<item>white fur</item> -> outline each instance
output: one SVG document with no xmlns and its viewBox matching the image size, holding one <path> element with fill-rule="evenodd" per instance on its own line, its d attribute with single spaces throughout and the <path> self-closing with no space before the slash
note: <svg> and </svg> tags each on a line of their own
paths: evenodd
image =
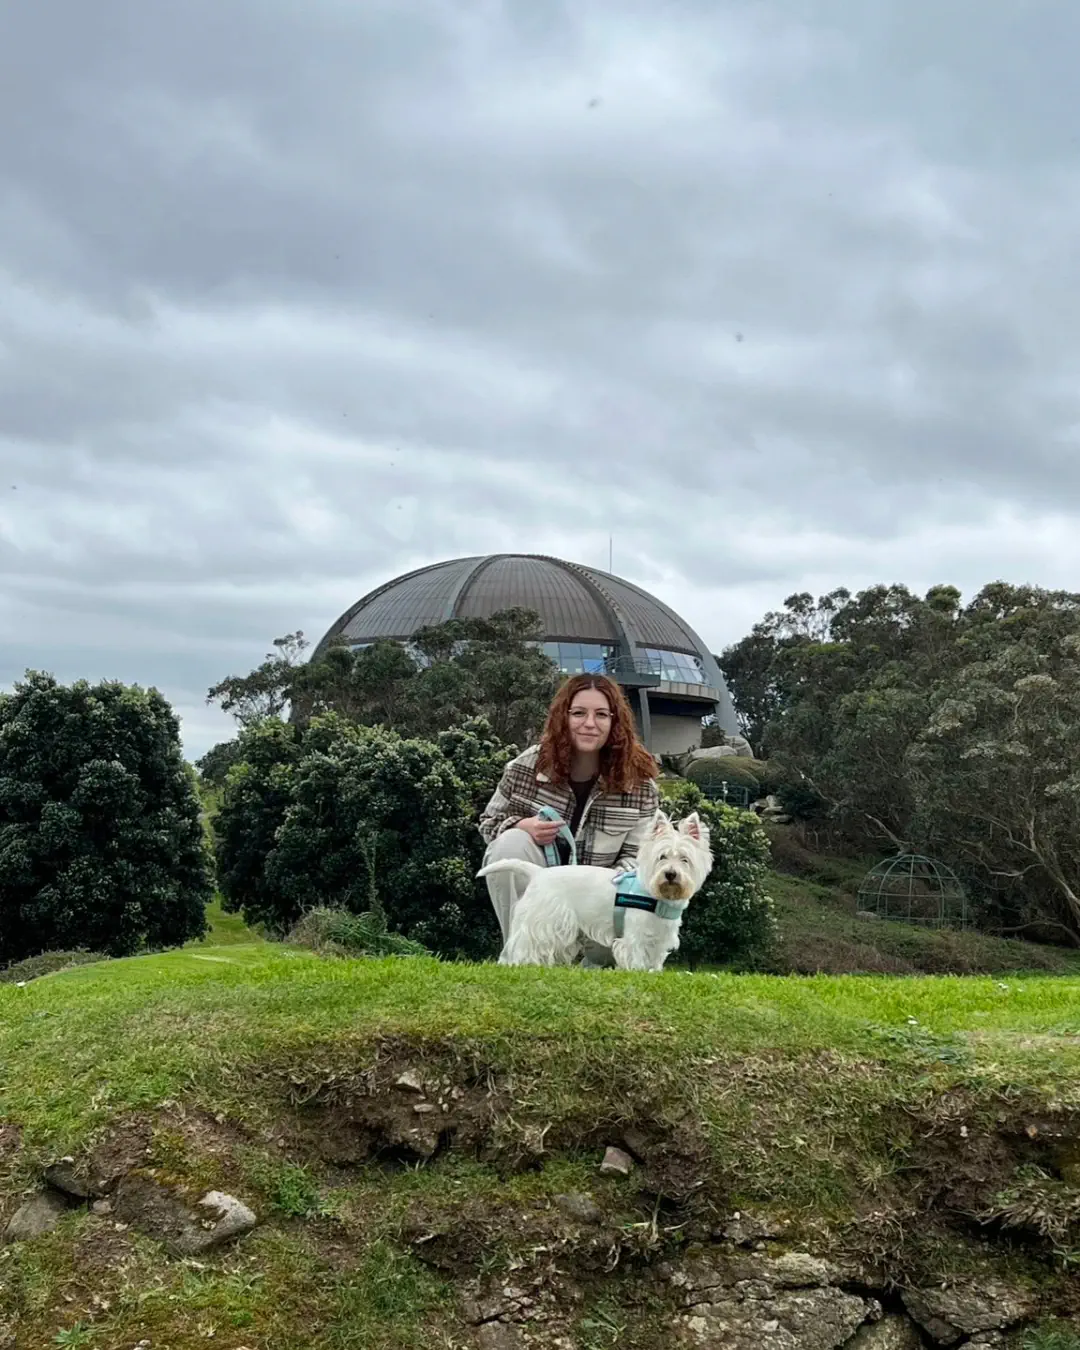
<svg viewBox="0 0 1080 1350">
<path fill-rule="evenodd" d="M 624 935 L 616 939 L 614 929 L 616 887 L 611 883 L 616 870 L 592 866 L 542 867 L 523 860 L 500 860 L 480 870 L 480 878 L 499 871 L 514 871 L 529 877 L 529 884 L 511 913 L 509 935 L 499 959 L 501 964 L 570 965 L 580 953 L 583 938 L 611 948 L 617 968 L 660 971 L 670 953 L 678 948 L 682 918 L 669 919 L 637 909 L 624 910 Z M 659 810 L 637 856 L 638 879 L 654 898 L 689 901 L 705 881 L 712 867 L 708 828 L 695 812 L 676 826 Z"/>
</svg>

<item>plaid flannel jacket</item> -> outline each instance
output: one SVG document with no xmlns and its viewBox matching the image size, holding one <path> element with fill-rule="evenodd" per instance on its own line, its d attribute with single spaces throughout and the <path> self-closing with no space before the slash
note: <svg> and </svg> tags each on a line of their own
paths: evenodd
<svg viewBox="0 0 1080 1350">
<path fill-rule="evenodd" d="M 608 793 L 598 782 L 586 804 L 577 833 L 578 863 L 585 865 L 632 869 L 640 843 L 660 803 L 656 780 L 647 779 L 630 793 Z M 536 769 L 539 746 L 532 746 L 507 765 L 499 785 L 481 815 L 478 827 L 483 838 L 488 845 L 500 834 L 545 806 L 553 807 L 564 821 L 570 822 L 574 807 L 574 794 L 569 785 L 557 785 Z"/>
</svg>

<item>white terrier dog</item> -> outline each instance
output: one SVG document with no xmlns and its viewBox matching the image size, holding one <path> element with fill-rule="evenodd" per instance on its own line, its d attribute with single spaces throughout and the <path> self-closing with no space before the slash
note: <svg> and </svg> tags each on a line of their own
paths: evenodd
<svg viewBox="0 0 1080 1350">
<path fill-rule="evenodd" d="M 500 964 L 570 965 L 580 953 L 583 938 L 611 948 L 617 968 L 660 971 L 670 953 L 677 949 L 684 909 L 706 879 L 713 865 L 708 828 L 695 812 L 675 826 L 666 814 L 658 810 L 647 837 L 639 849 L 636 873 L 619 875 L 613 869 L 582 865 L 547 868 L 522 860 L 501 860 L 479 870 L 480 878 L 499 871 L 517 871 L 531 879 L 510 917 L 510 931 L 499 960 Z"/>
</svg>

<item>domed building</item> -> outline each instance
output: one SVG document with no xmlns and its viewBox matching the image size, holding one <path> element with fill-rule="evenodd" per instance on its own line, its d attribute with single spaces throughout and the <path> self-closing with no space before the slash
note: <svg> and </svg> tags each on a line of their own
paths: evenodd
<svg viewBox="0 0 1080 1350">
<path fill-rule="evenodd" d="M 738 732 L 734 709 L 716 660 L 691 626 L 660 600 L 630 582 L 590 567 L 540 555 L 499 554 L 445 561 L 396 577 L 361 598 L 333 624 L 312 653 L 315 660 L 332 643 L 344 643 L 354 650 L 386 638 L 407 643 L 418 629 L 457 618 L 486 618 L 511 607 L 527 608 L 540 614 L 546 651 L 563 673 L 594 672 L 608 674 L 628 692 L 644 743 L 655 753 L 681 753 L 700 744 L 703 718 L 713 714 L 724 731 Z"/>
</svg>

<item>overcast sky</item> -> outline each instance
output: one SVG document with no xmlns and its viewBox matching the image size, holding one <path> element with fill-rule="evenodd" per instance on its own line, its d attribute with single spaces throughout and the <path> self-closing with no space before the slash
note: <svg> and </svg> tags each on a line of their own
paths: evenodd
<svg viewBox="0 0 1080 1350">
<path fill-rule="evenodd" d="M 615 570 L 674 604 L 718 651 L 791 592 L 899 580 L 919 589 L 947 580 L 970 592 L 995 577 L 1080 589 L 1080 104 L 1075 75 L 1080 9 L 1074 0 L 466 0 L 0 0 L 0 687 L 32 668 L 158 685 L 182 714 L 187 753 L 199 755 L 231 725 L 204 701 L 209 684 L 258 664 L 275 636 L 301 627 L 314 640 L 362 592 L 404 570 L 450 557 L 494 551 L 543 552 L 606 567 L 612 526 Z"/>
</svg>

